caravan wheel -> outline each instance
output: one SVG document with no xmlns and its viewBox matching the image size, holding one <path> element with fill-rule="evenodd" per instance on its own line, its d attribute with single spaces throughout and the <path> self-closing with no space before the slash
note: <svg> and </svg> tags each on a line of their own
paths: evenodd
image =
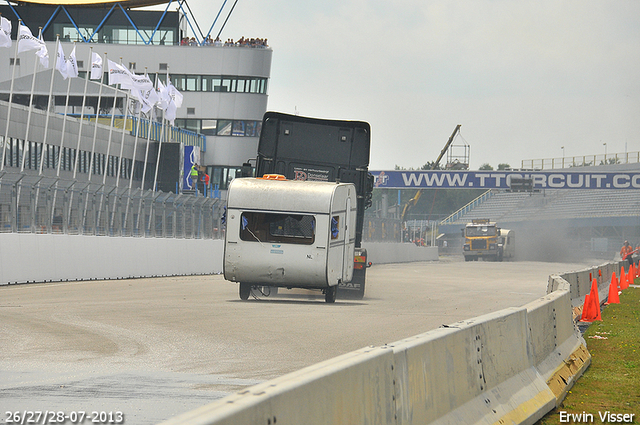
<svg viewBox="0 0 640 425">
<path fill-rule="evenodd" d="M 248 300 L 251 290 L 251 285 L 247 283 L 240 282 L 239 287 L 239 295 L 242 300 Z"/>
<path fill-rule="evenodd" d="M 336 299 L 336 296 L 338 287 L 336 284 L 335 286 L 331 286 L 326 289 L 325 292 L 325 302 L 328 303 L 334 303 Z"/>
</svg>

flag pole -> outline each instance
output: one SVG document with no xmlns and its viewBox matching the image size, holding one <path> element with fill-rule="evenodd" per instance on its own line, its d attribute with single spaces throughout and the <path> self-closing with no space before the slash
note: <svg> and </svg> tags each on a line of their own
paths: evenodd
<svg viewBox="0 0 640 425">
<path fill-rule="evenodd" d="M 80 154 L 80 146 L 82 134 L 82 130 L 84 122 L 84 117 L 86 102 L 86 94 L 88 86 L 89 76 L 90 78 L 90 72 L 86 72 L 85 81 L 81 111 L 78 133 L 76 152 L 74 167 L 73 179 L 75 180 L 77 175 L 77 171 Z M 85 207 L 83 211 L 83 216 L 82 229 L 81 234 L 84 234 L 84 230 L 86 223 L 86 210 L 88 203 L 88 196 L 85 203 Z M 91 173 L 91 169 L 89 169 L 88 178 L 89 183 L 85 188 L 90 186 Z M 88 63 L 91 63 L 91 47 L 90 51 Z M 92 166 L 93 162 L 92 160 L 90 166 Z M 70 207 L 71 209 L 71 202 Z"/>
<path fill-rule="evenodd" d="M 56 177 L 59 178 L 60 174 L 61 167 L 63 160 L 64 156 L 64 144 L 66 131 L 66 127 L 68 112 L 70 94 L 71 78 L 67 77 L 68 81 L 67 89 L 65 99 L 65 105 L 64 110 L 60 144 L 59 148 L 57 165 L 56 168 Z M 56 181 L 56 190 L 54 193 L 52 204 L 52 221 L 54 216 L 57 193 L 58 184 Z M 69 208 L 69 212 L 71 211 L 71 207 L 73 196 L 73 191 L 70 195 Z M 58 60 L 57 57 L 59 50 L 56 54 L 56 64 Z M 66 57 L 65 60 L 65 68 L 66 66 Z M 70 222 L 70 214 L 68 220 Z M 55 102 L 54 107 L 55 109 Z M 77 151 L 76 154 L 77 157 Z"/>
<path fill-rule="evenodd" d="M 111 117 L 109 129 L 108 142 L 109 146 L 112 138 L 113 132 L 115 125 L 115 112 L 117 104 L 117 97 L 119 90 L 117 87 L 113 87 L 114 92 L 114 96 L 111 113 Z M 127 105 L 128 101 L 128 93 L 124 104 L 123 105 L 123 111 L 126 112 Z M 105 51 L 105 62 L 108 67 L 107 54 Z M 120 57 L 120 64 L 122 64 L 122 57 Z M 108 156 L 107 159 L 108 162 Z"/>
<path fill-rule="evenodd" d="M 148 157 L 150 142 L 152 123 L 151 118 L 151 114 L 150 116 L 147 135 L 145 154 L 143 166 L 143 172 L 141 186 L 141 197 L 144 190 L 145 181 Z M 139 206 L 137 219 L 136 222 L 136 228 L 139 228 L 139 221 L 141 213 L 142 205 L 142 200 Z M 133 178 L 133 172 L 132 175 Z"/>
<path fill-rule="evenodd" d="M 42 152 L 40 162 L 39 174 L 41 175 L 43 170 L 44 159 L 47 139 L 48 137 L 48 126 L 50 119 L 50 113 L 52 97 L 55 72 L 56 71 L 55 66 L 52 66 L 52 73 L 50 81 L 50 85 L 47 106 L 47 112 L 44 129 L 45 130 L 44 135 L 42 147 Z M 59 33 L 56 36 L 56 56 L 58 51 L 60 42 L 59 37 Z M 53 103 L 55 108 L 55 100 Z"/>
<path fill-rule="evenodd" d="M 27 120 L 25 133 L 25 137 L 22 155 L 21 168 L 21 172 L 25 171 L 24 170 L 26 155 L 27 150 L 29 150 L 29 156 L 31 156 L 31 152 L 29 140 L 30 127 L 30 123 L 32 115 L 33 107 L 33 99 L 35 87 L 36 76 L 39 59 L 36 57 L 34 64 L 31 89 L 28 108 L 29 107 Z M 39 34 L 38 38 L 41 38 L 42 34 L 42 27 L 39 27 Z"/>
<path fill-rule="evenodd" d="M 27 120 L 26 124 L 25 135 L 22 152 L 22 156 L 20 172 L 22 173 L 24 170 L 27 155 L 27 151 L 30 158 L 31 158 L 31 144 L 29 140 L 30 127 L 30 123 L 32 115 L 33 109 L 33 99 L 34 95 L 35 85 L 38 63 L 40 60 L 40 58 L 35 58 L 32 79 L 31 89 L 29 97 L 28 112 Z M 17 189 L 17 196 L 16 198 L 19 202 L 21 193 L 22 185 L 19 185 Z M 41 39 L 42 35 L 42 27 L 39 27 L 39 33 L 38 38 Z M 37 148 L 36 150 L 36 159 L 37 157 Z"/>
<path fill-rule="evenodd" d="M 157 183 L 157 178 L 158 174 L 161 151 L 163 140 L 165 138 L 164 134 L 165 130 L 166 120 L 163 112 L 162 124 L 161 131 L 159 139 L 160 139 L 158 149 L 156 165 L 155 169 L 154 182 L 152 190 L 157 191 L 156 185 Z"/>
<path fill-rule="evenodd" d="M 97 136 L 98 122 L 98 118 L 100 106 L 102 91 L 103 87 L 102 82 L 104 73 L 102 73 L 100 81 L 100 85 L 98 97 L 98 101 L 95 112 L 95 119 L 93 137 L 92 142 L 91 159 L 91 163 L 89 175 L 89 181 L 93 168 L 96 142 Z M 105 53 L 105 61 L 107 56 L 107 53 Z M 91 53 L 91 55 L 93 61 L 93 56 Z M 92 54 L 92 47 L 91 52 Z"/>
<path fill-rule="evenodd" d="M 83 99 L 81 109 L 81 113 L 78 132 L 78 137 L 77 141 L 76 154 L 74 168 L 73 178 L 75 181 L 77 174 L 77 168 L 79 159 L 80 145 L 82 133 L 82 129 L 84 120 L 84 116 L 86 101 L 86 95 L 90 73 L 91 72 L 87 72 L 85 80 Z M 91 47 L 88 63 L 91 63 L 91 53 L 92 49 Z M 89 172 L 89 180 L 91 177 L 91 169 Z"/>
<path fill-rule="evenodd" d="M 124 115 L 122 128 L 121 145 L 121 156 L 125 140 L 126 127 L 130 96 L 130 90 L 126 93 L 126 98 L 124 108 Z M 111 146 L 111 133 L 107 145 L 107 151 L 105 160 L 108 166 Z M 103 202 L 104 194 L 101 196 L 100 207 L 98 214 L 98 219 L 100 218 L 102 206 Z M 103 175 L 103 186 L 106 185 L 107 171 L 106 173 L 106 166 Z M 117 182 L 116 184 L 116 191 L 117 189 Z M 119 176 L 118 172 L 115 173 Z"/>
<path fill-rule="evenodd" d="M 158 151 L 155 172 L 154 179 L 154 183 L 153 190 L 156 191 L 157 178 L 159 166 L 161 152 L 162 144 L 164 138 L 165 122 L 166 124 L 165 115 L 165 111 L 163 111 L 162 120 L 162 126 L 160 140 L 158 148 Z M 169 72 L 167 66 L 167 72 L 166 76 L 167 86 L 169 82 Z M 195 192 L 197 196 L 197 182 L 196 182 Z"/>
<path fill-rule="evenodd" d="M 68 84 L 65 101 L 65 107 L 63 116 L 63 120 L 61 138 L 59 153 L 59 158 L 57 166 L 57 170 L 56 174 L 58 178 L 60 174 L 61 163 L 62 165 L 63 150 L 65 137 L 66 125 L 68 113 L 69 102 L 70 94 L 71 78 L 68 78 Z"/>
<path fill-rule="evenodd" d="M 134 141 L 134 146 L 132 164 L 135 163 L 135 159 L 138 139 L 140 128 L 142 112 L 142 107 L 140 107 L 138 113 L 136 123 Z M 119 183 L 121 172 L 123 168 L 122 157 L 123 157 L 124 141 L 124 131 L 123 133 L 121 145 L 120 152 L 118 160 L 118 165 L 116 173 L 116 194 Z M 116 206 L 116 202 L 114 202 L 112 215 L 110 225 L 112 229 L 115 215 Z M 131 189 L 132 175 L 131 175 L 129 190 Z M 145 74 L 147 69 L 145 66 Z M 133 166 L 132 168 L 132 173 L 133 175 Z M 157 79 L 157 73 L 156 76 Z"/>
<path fill-rule="evenodd" d="M 19 28 L 22 23 L 22 19 L 18 19 L 18 23 L 16 39 L 16 43 L 12 73 L 10 88 L 10 92 L 8 102 L 8 110 L 6 120 L 6 124 L 3 147 L 2 152 L 2 161 L 0 164 L 0 171 L 4 170 L 5 159 L 8 142 L 8 138 L 9 128 L 12 106 L 12 99 L 14 86 L 15 72 L 17 65 L 18 57 L 19 35 Z"/>
</svg>

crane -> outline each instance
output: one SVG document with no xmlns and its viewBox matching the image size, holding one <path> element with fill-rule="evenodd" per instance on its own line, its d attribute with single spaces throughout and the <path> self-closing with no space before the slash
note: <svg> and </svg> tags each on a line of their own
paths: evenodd
<svg viewBox="0 0 640 425">
<path fill-rule="evenodd" d="M 455 128 L 447 142 L 441 151 L 438 157 L 431 167 L 431 170 L 436 170 L 440 162 L 452 143 L 455 137 L 460 130 L 461 124 L 458 124 Z M 405 222 L 409 211 L 415 206 L 423 193 L 423 189 L 418 189 L 414 197 L 409 200 L 405 205 L 402 212 L 401 218 L 401 222 Z"/>
</svg>

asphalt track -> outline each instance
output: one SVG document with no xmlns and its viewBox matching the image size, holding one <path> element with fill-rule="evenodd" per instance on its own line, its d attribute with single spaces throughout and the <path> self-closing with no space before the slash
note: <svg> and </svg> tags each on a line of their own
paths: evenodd
<svg viewBox="0 0 640 425">
<path fill-rule="evenodd" d="M 508 307 L 520 306 L 545 295 L 548 275 L 576 270 L 600 263 L 482 262 L 464 262 L 456 257 L 437 262 L 379 265 L 369 268 L 365 298 L 357 301 L 338 299 L 335 304 L 326 304 L 321 293 L 301 290 L 281 291 L 277 296 L 239 301 L 237 284 L 225 281 L 221 275 L 125 280 L 70 282 L 2 286 L 0 292 L 0 423 L 7 423 L 8 411 L 123 412 L 126 424 L 153 424 L 213 401 L 242 388 L 369 345 L 383 345 L 448 324 Z"/>
</svg>

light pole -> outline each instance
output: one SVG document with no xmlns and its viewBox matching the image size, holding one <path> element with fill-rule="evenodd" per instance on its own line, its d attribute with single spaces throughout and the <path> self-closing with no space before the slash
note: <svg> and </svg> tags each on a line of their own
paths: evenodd
<svg viewBox="0 0 640 425">
<path fill-rule="evenodd" d="M 564 168 L 565 156 L 565 147 L 563 146 L 561 146 L 563 158 L 562 156 L 562 168 Z"/>
<path fill-rule="evenodd" d="M 605 151 L 605 159 L 606 161 L 607 149 L 607 144 L 606 142 L 604 143 L 603 144 Z"/>
</svg>

